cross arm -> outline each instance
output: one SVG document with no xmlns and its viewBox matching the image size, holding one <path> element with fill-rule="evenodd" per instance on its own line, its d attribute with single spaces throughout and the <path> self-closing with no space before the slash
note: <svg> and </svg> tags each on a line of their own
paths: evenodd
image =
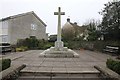
<svg viewBox="0 0 120 80">
<path fill-rule="evenodd" d="M 54 15 L 58 15 L 59 13 L 58 12 L 54 12 Z M 65 12 L 61 12 L 60 15 L 65 15 Z"/>
</svg>

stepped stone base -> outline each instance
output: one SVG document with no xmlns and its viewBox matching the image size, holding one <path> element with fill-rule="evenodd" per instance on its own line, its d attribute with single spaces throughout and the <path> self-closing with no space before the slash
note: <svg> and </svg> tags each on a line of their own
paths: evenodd
<svg viewBox="0 0 120 80">
<path fill-rule="evenodd" d="M 55 68 L 55 67 L 50 69 L 50 67 L 43 67 L 38 69 L 38 65 L 37 67 L 31 67 L 31 69 L 25 68 L 24 69 L 20 71 L 20 75 L 22 75 L 16 80 L 104 80 L 106 79 L 101 79 L 99 75 L 100 75 L 100 71 L 96 70 L 98 69 L 92 68 L 79 68 L 81 67 L 75 68 L 65 68 L 67 69 L 63 68 Z"/>
<path fill-rule="evenodd" d="M 40 53 L 39 57 L 43 57 L 54 58 L 74 58 L 72 57 L 78 58 L 79 56 L 77 53 L 72 50 L 67 48 L 68 47 L 63 47 L 62 49 L 58 49 L 54 47 L 50 47 L 52 48 L 46 50 L 41 53 Z"/>
</svg>

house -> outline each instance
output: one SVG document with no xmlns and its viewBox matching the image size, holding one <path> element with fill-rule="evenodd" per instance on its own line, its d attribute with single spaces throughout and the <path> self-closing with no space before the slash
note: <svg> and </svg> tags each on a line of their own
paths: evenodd
<svg viewBox="0 0 120 80">
<path fill-rule="evenodd" d="M 86 39 L 88 36 L 88 34 L 87 27 L 83 27 L 78 25 L 75 21 L 75 23 L 70 22 L 70 18 L 67 18 L 67 21 L 62 28 L 62 35 L 64 38 L 65 40 L 65 38 L 68 39 L 80 39 L 82 36 L 85 41 Z"/>
<path fill-rule="evenodd" d="M 1 38 L 0 42 L 5 43 L 16 44 L 19 39 L 23 39 L 31 37 L 29 36 L 34 36 L 38 39 L 43 39 L 47 40 L 48 37 L 46 33 L 46 26 L 47 26 L 36 14 L 32 11 L 30 12 L 25 13 L 12 16 L 11 16 L 4 18 L 0 19 L 0 40 Z"/>
</svg>

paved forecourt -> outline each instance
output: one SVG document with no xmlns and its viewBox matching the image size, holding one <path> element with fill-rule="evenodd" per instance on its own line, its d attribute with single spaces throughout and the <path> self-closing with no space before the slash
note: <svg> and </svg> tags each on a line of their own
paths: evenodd
<svg viewBox="0 0 120 80">
<path fill-rule="evenodd" d="M 12 60 L 12 65 L 25 64 L 26 64 L 26 66 L 21 72 L 23 76 L 20 77 L 24 77 L 27 75 L 31 75 L 37 78 L 39 78 L 35 76 L 38 75 L 44 76 L 48 75 L 53 76 L 53 75 L 57 75 L 57 77 L 61 76 L 64 77 L 62 76 L 69 78 L 67 77 L 71 77 L 71 76 L 71 74 L 75 74 L 76 75 L 72 75 L 73 76 L 77 76 L 77 74 L 80 78 L 80 75 L 78 74 L 82 74 L 82 77 L 85 77 L 84 72 L 86 75 L 86 73 L 89 75 L 90 78 L 92 76 L 88 74 L 91 74 L 95 77 L 95 76 L 99 76 L 95 74 L 99 74 L 99 71 L 93 67 L 96 65 L 99 65 L 106 66 L 106 60 L 109 58 L 116 58 L 114 57 L 106 54 L 95 52 L 84 50 L 76 50 L 75 53 L 76 51 L 79 55 L 79 58 L 41 58 L 39 57 L 39 53 L 43 52 L 41 51 L 43 50 L 29 50 L 31 51 L 21 52 L 14 53 L 7 55 L 6 55 L 2 58 L 11 58 Z M 48 78 L 50 78 L 49 76 Z"/>
</svg>

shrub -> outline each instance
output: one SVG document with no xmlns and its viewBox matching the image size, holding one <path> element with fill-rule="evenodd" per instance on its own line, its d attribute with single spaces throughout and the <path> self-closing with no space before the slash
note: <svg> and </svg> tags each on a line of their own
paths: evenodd
<svg viewBox="0 0 120 80">
<path fill-rule="evenodd" d="M 120 74 L 120 61 L 116 61 L 111 59 L 107 59 L 106 66 L 107 64 L 107 67 L 119 74 Z"/>
<path fill-rule="evenodd" d="M 22 52 L 22 49 L 20 48 L 16 48 L 16 52 Z"/>
<path fill-rule="evenodd" d="M 28 49 L 36 49 L 38 47 L 39 41 L 36 37 L 29 37 L 31 38 L 22 39 L 18 40 L 17 43 L 17 47 L 26 46 L 27 46 Z"/>
<path fill-rule="evenodd" d="M 64 42 L 64 46 L 69 48 L 72 49 L 80 49 L 81 45 L 80 41 L 66 41 L 68 42 Z"/>
<path fill-rule="evenodd" d="M 22 46 L 17 48 L 16 47 L 16 52 L 20 52 L 28 50 L 28 47 Z"/>
<path fill-rule="evenodd" d="M 28 47 L 24 46 L 19 47 L 23 49 L 23 51 L 29 50 L 28 49 Z"/>
<path fill-rule="evenodd" d="M 53 46 L 53 44 L 49 42 L 44 42 L 46 43 L 40 43 L 38 47 L 38 49 L 44 49 L 42 50 L 47 49 Z"/>
<path fill-rule="evenodd" d="M 47 49 L 51 47 L 52 45 L 48 43 L 49 44 L 44 45 L 44 49 Z"/>
<path fill-rule="evenodd" d="M 11 65 L 11 59 L 3 59 L 0 61 L 2 64 L 2 71 L 10 67 Z"/>
</svg>

